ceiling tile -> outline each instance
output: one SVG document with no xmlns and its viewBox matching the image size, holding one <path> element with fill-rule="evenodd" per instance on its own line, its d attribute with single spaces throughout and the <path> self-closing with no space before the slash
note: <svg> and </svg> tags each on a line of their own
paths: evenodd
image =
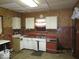
<svg viewBox="0 0 79 59">
<path fill-rule="evenodd" d="M 57 9 L 68 8 L 72 8 L 75 4 L 77 1 L 78 0 L 47 0 L 48 4 L 51 10 L 52 9 Z"/>
<path fill-rule="evenodd" d="M 45 11 L 50 10 L 54 10 L 68 8 L 72 8 L 78 0 L 37 0 L 41 3 L 38 4 L 38 7 L 33 8 L 29 7 L 21 2 L 22 1 L 16 0 L 0 0 L 0 7 L 6 8 L 12 10 L 19 12 L 33 12 L 37 11 L 35 12 L 39 11 L 43 11 L 47 10 Z"/>
<path fill-rule="evenodd" d="M 11 3 L 15 1 L 13 0 L 0 0 L 0 5 L 2 4 Z"/>
<path fill-rule="evenodd" d="M 0 7 L 2 7 L 7 8 L 11 10 L 16 10 L 14 11 L 19 10 L 24 10 L 26 8 L 24 8 L 18 4 L 16 3 L 7 3 L 9 4 L 4 4 L 0 5 Z"/>
</svg>

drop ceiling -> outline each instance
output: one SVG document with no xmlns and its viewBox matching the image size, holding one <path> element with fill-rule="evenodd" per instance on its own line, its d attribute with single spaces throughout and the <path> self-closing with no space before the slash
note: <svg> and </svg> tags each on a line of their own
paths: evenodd
<svg viewBox="0 0 79 59">
<path fill-rule="evenodd" d="M 73 7 L 77 2 L 79 0 L 38 0 L 39 2 L 38 7 L 34 7 L 34 8 L 29 7 L 21 2 L 20 0 L 0 0 L 0 7 L 6 8 L 12 10 L 19 12 L 34 12 L 43 11 L 54 10 L 68 8 L 73 8 Z"/>
</svg>

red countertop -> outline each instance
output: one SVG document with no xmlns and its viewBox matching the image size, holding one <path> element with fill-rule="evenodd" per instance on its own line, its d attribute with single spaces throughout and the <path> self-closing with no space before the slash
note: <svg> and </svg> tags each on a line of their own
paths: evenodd
<svg viewBox="0 0 79 59">
<path fill-rule="evenodd" d="M 44 32 L 29 32 L 24 35 L 35 36 L 33 37 L 38 36 L 46 36 L 46 38 L 57 38 L 57 34 L 54 33 L 50 34 L 46 32 L 42 33 Z"/>
</svg>

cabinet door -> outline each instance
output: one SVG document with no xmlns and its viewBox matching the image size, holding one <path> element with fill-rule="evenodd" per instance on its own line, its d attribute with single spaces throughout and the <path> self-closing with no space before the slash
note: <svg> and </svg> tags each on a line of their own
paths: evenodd
<svg viewBox="0 0 79 59">
<path fill-rule="evenodd" d="M 37 43 L 35 39 L 36 38 L 33 38 L 32 43 L 32 49 L 37 51 Z"/>
<path fill-rule="evenodd" d="M 26 18 L 25 23 L 25 28 L 28 29 L 34 29 L 34 18 L 33 17 L 31 18 Z"/>
<path fill-rule="evenodd" d="M 23 40 L 24 39 L 20 40 L 20 49 L 21 51 L 24 47 L 23 46 Z"/>
<path fill-rule="evenodd" d="M 46 17 L 46 29 L 57 29 L 57 16 L 49 16 L 51 17 Z"/>
<path fill-rule="evenodd" d="M 13 50 L 15 51 L 19 51 L 20 49 L 20 39 L 18 38 L 13 38 Z"/>
<path fill-rule="evenodd" d="M 25 45 L 27 50 L 28 48 L 29 50 L 30 45 L 29 47 L 29 38 L 26 38 Z"/>
<path fill-rule="evenodd" d="M 31 38 L 23 38 L 23 47 L 27 49 L 32 49 L 32 42 Z"/>
<path fill-rule="evenodd" d="M 18 17 L 13 17 L 12 20 L 12 29 L 21 29 L 21 19 Z"/>
<path fill-rule="evenodd" d="M 28 38 L 28 43 L 27 41 L 28 45 L 28 49 L 32 49 L 32 38 Z"/>
<path fill-rule="evenodd" d="M 28 39 L 24 38 L 23 39 L 23 48 L 27 48 L 27 41 L 26 40 Z"/>
<path fill-rule="evenodd" d="M 46 51 L 46 42 L 39 41 L 39 50 L 44 51 Z"/>
</svg>

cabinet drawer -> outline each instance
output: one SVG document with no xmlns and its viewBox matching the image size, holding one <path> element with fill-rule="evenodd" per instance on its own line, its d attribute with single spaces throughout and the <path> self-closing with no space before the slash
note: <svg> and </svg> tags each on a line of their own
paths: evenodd
<svg viewBox="0 0 79 59">
<path fill-rule="evenodd" d="M 57 47 L 56 43 L 47 43 L 47 49 L 56 49 Z"/>
<path fill-rule="evenodd" d="M 57 51 L 57 43 L 52 43 L 54 42 L 50 43 L 47 43 L 46 50 L 47 48 L 47 52 L 52 53 L 56 53 Z"/>
</svg>

